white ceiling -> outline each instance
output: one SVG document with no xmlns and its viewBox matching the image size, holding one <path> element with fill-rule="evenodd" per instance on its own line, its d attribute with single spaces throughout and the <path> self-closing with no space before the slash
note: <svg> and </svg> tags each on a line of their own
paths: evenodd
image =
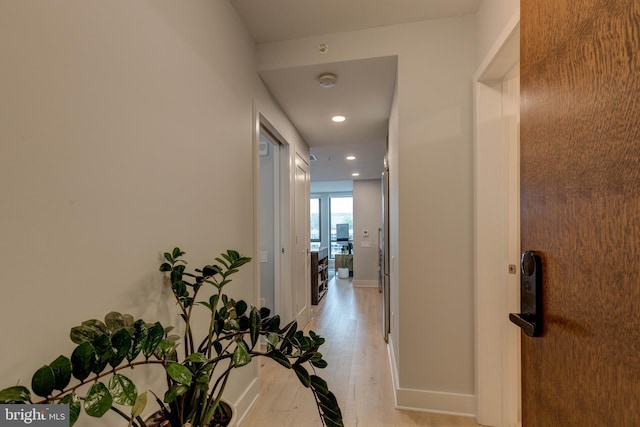
<svg viewBox="0 0 640 427">
<path fill-rule="evenodd" d="M 259 74 L 269 90 L 305 140 L 318 160 L 311 163 L 311 181 L 336 181 L 354 179 L 375 179 L 380 177 L 386 145 L 388 121 L 396 75 L 397 57 L 383 57 L 328 64 L 264 71 Z M 481 0 L 229 0 L 238 13 L 256 43 L 263 43 L 419 21 L 475 14 Z M 319 75 L 327 72 L 335 73 L 338 79 L 336 86 L 327 89 L 320 86 L 318 80 Z M 335 114 L 346 115 L 347 121 L 337 125 L 329 120 Z M 345 156 L 351 154 L 358 158 L 354 161 L 346 161 Z M 351 172 L 360 172 L 359 178 L 351 178 Z"/>
</svg>

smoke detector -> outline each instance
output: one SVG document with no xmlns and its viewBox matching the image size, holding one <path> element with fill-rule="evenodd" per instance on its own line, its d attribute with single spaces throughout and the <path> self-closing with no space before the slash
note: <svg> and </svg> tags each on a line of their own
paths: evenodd
<svg viewBox="0 0 640 427">
<path fill-rule="evenodd" d="M 331 73 L 326 73 L 321 75 L 320 75 L 318 79 L 320 84 L 323 88 L 329 88 L 334 87 L 337 82 L 337 76 Z"/>
</svg>

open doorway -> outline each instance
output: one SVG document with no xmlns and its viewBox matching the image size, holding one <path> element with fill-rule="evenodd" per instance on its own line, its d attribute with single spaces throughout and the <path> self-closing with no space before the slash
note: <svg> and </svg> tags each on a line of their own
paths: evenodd
<svg viewBox="0 0 640 427">
<path fill-rule="evenodd" d="M 256 197 L 258 229 L 257 242 L 257 260 L 259 264 L 258 278 L 259 286 L 259 303 L 261 307 L 267 307 L 288 321 L 293 319 L 292 294 L 290 275 L 286 273 L 290 267 L 290 232 L 287 224 L 291 223 L 291 215 L 289 211 L 290 197 L 289 166 L 290 145 L 260 113 L 257 118 L 256 135 L 256 158 L 255 162 L 258 193 Z"/>
</svg>

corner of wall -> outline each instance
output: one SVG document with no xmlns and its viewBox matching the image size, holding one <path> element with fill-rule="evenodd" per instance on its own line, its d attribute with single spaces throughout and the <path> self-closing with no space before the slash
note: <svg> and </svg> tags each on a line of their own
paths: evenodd
<svg viewBox="0 0 640 427">
<path fill-rule="evenodd" d="M 387 347 L 388 351 L 391 373 L 395 407 L 398 409 L 454 415 L 458 416 L 475 417 L 476 407 L 476 396 L 467 394 L 455 393 L 437 392 L 426 390 L 407 389 L 400 386 L 397 359 L 394 348 L 392 335 L 390 335 Z"/>
</svg>

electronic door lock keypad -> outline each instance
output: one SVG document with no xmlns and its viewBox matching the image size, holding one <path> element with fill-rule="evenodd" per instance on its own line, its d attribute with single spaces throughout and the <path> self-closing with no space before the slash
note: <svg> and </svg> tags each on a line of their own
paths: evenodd
<svg viewBox="0 0 640 427">
<path fill-rule="evenodd" d="M 536 337 L 541 336 L 543 323 L 542 314 L 542 279 L 543 275 L 542 266 L 542 261 L 540 255 L 533 251 L 525 251 L 521 257 L 521 273 L 520 296 L 520 313 L 510 313 L 509 318 L 512 322 L 522 328 L 525 334 L 529 336 Z"/>
</svg>

